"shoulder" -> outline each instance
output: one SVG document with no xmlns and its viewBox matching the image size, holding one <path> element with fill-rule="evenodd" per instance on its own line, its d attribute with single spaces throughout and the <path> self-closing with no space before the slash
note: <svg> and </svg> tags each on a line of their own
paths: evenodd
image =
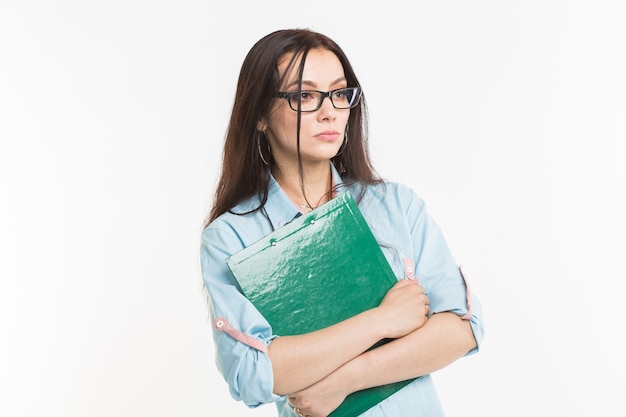
<svg viewBox="0 0 626 417">
<path fill-rule="evenodd" d="M 203 229 L 201 236 L 203 245 L 214 245 L 230 247 L 233 250 L 238 250 L 259 239 L 267 232 L 267 227 L 268 221 L 262 209 L 258 209 L 259 205 L 259 200 L 257 197 L 248 199 L 234 207 L 229 211 L 224 213 L 219 216 Z"/>
<path fill-rule="evenodd" d="M 253 198 L 249 198 L 238 204 L 226 212 L 221 214 L 205 227 L 204 231 L 223 228 L 228 228 L 241 222 L 245 223 L 246 219 L 252 218 L 260 210 L 256 210 L 259 206 L 259 199 L 255 197 Z"/>
<path fill-rule="evenodd" d="M 424 201 L 412 188 L 405 184 L 399 182 L 389 181 L 385 181 L 380 183 L 371 185 L 366 185 L 364 189 L 363 198 L 364 203 L 368 204 L 377 203 L 385 207 L 389 211 L 400 211 L 406 213 L 413 211 L 421 211 L 425 205 Z"/>
</svg>

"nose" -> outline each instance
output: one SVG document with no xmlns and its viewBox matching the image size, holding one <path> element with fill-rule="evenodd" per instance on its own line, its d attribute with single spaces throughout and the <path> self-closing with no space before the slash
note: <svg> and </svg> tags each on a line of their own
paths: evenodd
<svg viewBox="0 0 626 417">
<path fill-rule="evenodd" d="M 329 95 L 323 97 L 320 109 L 319 110 L 319 114 L 322 120 L 329 119 L 334 119 L 336 116 L 336 110 L 331 100 Z"/>
</svg>

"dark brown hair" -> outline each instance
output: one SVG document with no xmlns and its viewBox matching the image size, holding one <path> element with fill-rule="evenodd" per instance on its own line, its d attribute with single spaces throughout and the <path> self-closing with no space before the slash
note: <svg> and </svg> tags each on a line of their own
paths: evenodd
<svg viewBox="0 0 626 417">
<path fill-rule="evenodd" d="M 255 195 L 259 196 L 261 203 L 254 211 L 261 209 L 267 200 L 270 174 L 272 163 L 271 154 L 267 153 L 267 140 L 258 129 L 258 121 L 268 118 L 275 99 L 275 94 L 280 88 L 284 80 L 278 70 L 278 64 L 285 54 L 292 54 L 292 59 L 288 67 L 293 67 L 299 59 L 300 71 L 300 83 L 307 53 L 312 49 L 321 48 L 333 52 L 342 64 L 348 86 L 355 87 L 360 86 L 352 67 L 343 51 L 333 40 L 322 34 L 306 29 L 290 29 L 273 32 L 260 39 L 251 49 L 245 58 L 240 71 L 233 108 L 225 138 L 222 158 L 221 173 L 210 214 L 206 222 L 205 226 L 241 202 Z M 364 95 L 357 107 L 351 109 L 348 123 L 349 139 L 338 154 L 331 160 L 342 176 L 343 181 L 349 183 L 358 182 L 366 184 L 377 183 L 381 181 L 375 173 L 369 158 L 367 142 L 367 112 Z M 298 114 L 298 131 L 300 124 L 300 114 Z M 262 150 L 265 162 L 260 155 Z"/>
</svg>

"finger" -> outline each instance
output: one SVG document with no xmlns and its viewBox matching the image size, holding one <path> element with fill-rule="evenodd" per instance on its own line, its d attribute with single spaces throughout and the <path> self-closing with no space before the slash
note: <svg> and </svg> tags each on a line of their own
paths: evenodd
<svg viewBox="0 0 626 417">
<path fill-rule="evenodd" d="M 395 285 L 396 288 L 400 288 L 411 285 L 415 285 L 418 287 L 424 289 L 418 284 L 420 283 L 416 280 L 406 279 L 400 279 Z"/>
</svg>

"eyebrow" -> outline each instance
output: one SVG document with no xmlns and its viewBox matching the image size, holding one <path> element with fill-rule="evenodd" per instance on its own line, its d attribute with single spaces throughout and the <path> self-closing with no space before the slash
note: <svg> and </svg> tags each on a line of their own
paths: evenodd
<svg viewBox="0 0 626 417">
<path fill-rule="evenodd" d="M 316 84 L 312 81 L 306 80 L 302 80 L 302 87 L 306 86 L 312 88 L 316 88 Z M 345 77 L 343 76 L 342 76 L 331 82 L 330 86 L 331 85 L 339 84 L 339 83 L 347 81 Z M 288 90 L 294 87 L 298 87 L 299 82 L 300 81 L 296 80 L 286 86 L 286 90 Z"/>
</svg>

